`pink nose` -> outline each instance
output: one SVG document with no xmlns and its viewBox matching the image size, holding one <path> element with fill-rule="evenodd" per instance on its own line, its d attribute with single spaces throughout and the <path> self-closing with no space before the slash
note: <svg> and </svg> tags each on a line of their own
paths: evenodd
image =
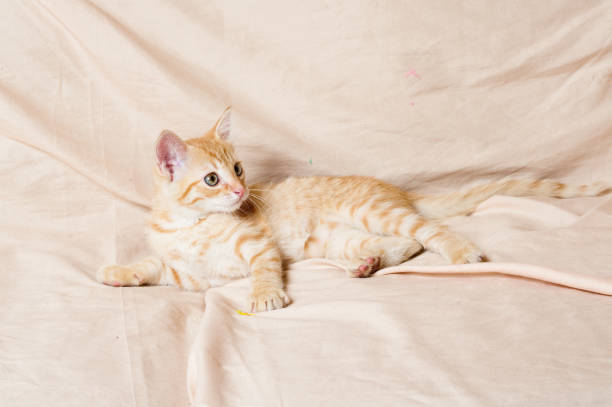
<svg viewBox="0 0 612 407">
<path fill-rule="evenodd" d="M 245 190 L 244 188 L 240 188 L 233 190 L 233 193 L 237 195 L 241 198 L 244 196 Z"/>
</svg>

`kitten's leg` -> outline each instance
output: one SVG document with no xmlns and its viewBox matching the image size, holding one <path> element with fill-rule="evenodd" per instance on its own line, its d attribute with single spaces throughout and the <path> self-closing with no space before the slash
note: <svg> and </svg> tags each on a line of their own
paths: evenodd
<svg viewBox="0 0 612 407">
<path fill-rule="evenodd" d="M 250 311 L 255 312 L 265 311 L 279 309 L 289 304 L 289 298 L 283 289 L 283 275 L 281 255 L 279 249 L 271 240 L 263 239 L 259 235 L 255 235 L 252 240 L 240 239 L 236 240 L 244 243 L 238 244 L 237 242 L 235 252 L 248 263 L 251 276 L 251 292 L 247 300 L 247 306 Z"/>
<path fill-rule="evenodd" d="M 126 286 L 155 285 L 159 283 L 164 265 L 158 258 L 150 257 L 138 262 L 126 266 L 118 265 L 110 265 L 101 267 L 98 271 L 96 276 L 98 281 L 104 284 L 117 287 Z"/>
<path fill-rule="evenodd" d="M 415 240 L 401 237 L 389 236 L 383 236 L 371 234 L 365 234 L 350 240 L 348 244 L 345 245 L 344 252 L 340 254 L 340 259 L 346 259 L 347 265 L 347 271 L 349 276 L 362 278 L 370 276 L 380 269 L 397 265 L 402 263 L 410 258 L 422 250 L 422 246 Z"/>
<path fill-rule="evenodd" d="M 99 269 L 97 275 L 98 281 L 115 287 L 128 286 L 157 285 L 173 285 L 185 290 L 194 291 L 204 291 L 211 287 L 209 282 L 184 271 L 184 267 L 174 264 L 169 264 L 154 257 L 150 257 L 129 265 L 111 265 L 105 266 Z"/>
<path fill-rule="evenodd" d="M 305 243 L 304 254 L 306 258 L 319 257 L 324 257 L 339 261 L 344 264 L 350 277 L 369 277 L 379 269 L 400 264 L 422 250 L 422 246 L 413 239 L 394 236 L 384 236 L 368 233 L 349 226 L 332 222 L 328 223 L 322 222 L 312 233 Z"/>
<path fill-rule="evenodd" d="M 205 291 L 212 286 L 207 279 L 196 276 L 186 271 L 189 269 L 186 265 L 171 261 L 164 261 L 162 264 L 161 277 L 157 285 L 172 285 L 184 290 L 198 292 Z"/>
<path fill-rule="evenodd" d="M 414 238 L 427 249 L 439 253 L 449 261 L 456 264 L 481 262 L 486 259 L 482 252 L 473 244 L 461 236 L 448 230 L 446 226 L 426 220 L 410 207 L 406 207 L 405 201 L 384 200 L 374 201 L 357 209 L 341 210 L 340 213 L 350 220 L 354 226 L 362 228 L 366 231 L 381 234 Z"/>
</svg>

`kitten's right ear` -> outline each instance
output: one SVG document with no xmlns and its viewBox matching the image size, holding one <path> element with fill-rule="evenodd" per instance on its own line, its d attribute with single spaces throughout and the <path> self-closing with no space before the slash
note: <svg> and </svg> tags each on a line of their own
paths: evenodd
<svg viewBox="0 0 612 407">
<path fill-rule="evenodd" d="M 184 165 L 187 155 L 187 146 L 184 141 L 170 130 L 163 130 L 157 140 L 156 145 L 156 155 L 157 165 L 162 174 L 168 176 L 171 182 L 177 177 L 177 174 Z"/>
</svg>

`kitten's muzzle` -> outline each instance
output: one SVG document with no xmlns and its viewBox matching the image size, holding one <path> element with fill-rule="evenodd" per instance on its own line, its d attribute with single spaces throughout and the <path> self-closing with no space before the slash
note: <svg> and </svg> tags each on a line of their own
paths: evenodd
<svg viewBox="0 0 612 407">
<path fill-rule="evenodd" d="M 240 188 L 235 188 L 232 192 L 240 198 L 242 198 L 244 196 L 245 192 L 245 188 L 243 187 L 238 187 Z"/>
</svg>

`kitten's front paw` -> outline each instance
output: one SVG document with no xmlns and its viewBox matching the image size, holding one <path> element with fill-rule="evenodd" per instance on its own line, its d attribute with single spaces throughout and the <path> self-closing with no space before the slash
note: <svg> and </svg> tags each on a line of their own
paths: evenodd
<svg viewBox="0 0 612 407">
<path fill-rule="evenodd" d="M 99 268 L 96 276 L 98 281 L 104 284 L 116 287 L 129 286 L 138 286 L 143 284 L 145 277 L 141 270 L 132 270 L 128 267 L 116 265 L 110 265 Z"/>
<path fill-rule="evenodd" d="M 269 311 L 282 308 L 289 304 L 290 300 L 282 288 L 259 288 L 253 290 L 248 299 L 247 307 L 252 312 L 256 312 Z"/>
</svg>

